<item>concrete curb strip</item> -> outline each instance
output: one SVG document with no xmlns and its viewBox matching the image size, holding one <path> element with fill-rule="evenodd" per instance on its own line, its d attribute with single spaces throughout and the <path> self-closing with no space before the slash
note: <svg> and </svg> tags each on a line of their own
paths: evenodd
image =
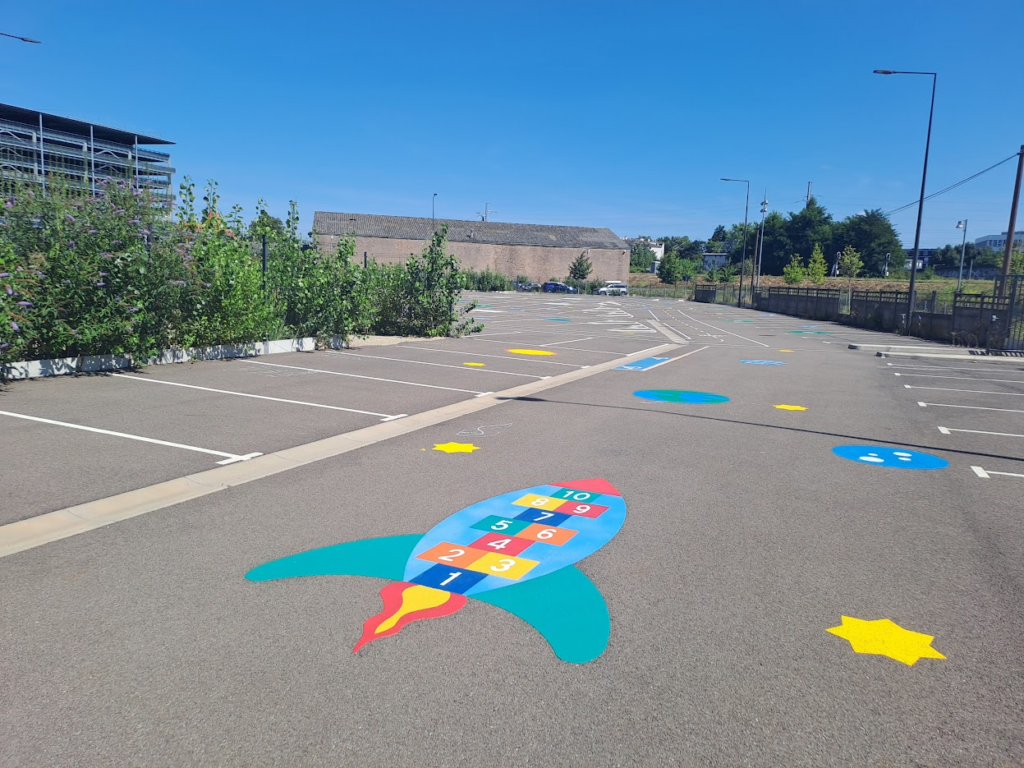
<svg viewBox="0 0 1024 768">
<path fill-rule="evenodd" d="M 932 359 L 953 360 L 983 363 L 1009 363 L 1024 367 L 1024 357 L 1010 357 L 994 355 L 976 354 L 960 354 L 920 353 L 892 351 L 878 351 L 875 356 L 885 358 L 918 359 Z"/>
<path fill-rule="evenodd" d="M 47 513 L 0 527 L 0 558 L 51 542 L 174 505 L 338 455 L 492 407 L 512 398 L 527 396 L 616 368 L 632 360 L 642 359 L 656 352 L 667 352 L 679 348 L 671 344 L 662 344 L 633 354 L 550 378 L 532 382 L 428 411 L 264 455 L 94 501 Z"/>
</svg>

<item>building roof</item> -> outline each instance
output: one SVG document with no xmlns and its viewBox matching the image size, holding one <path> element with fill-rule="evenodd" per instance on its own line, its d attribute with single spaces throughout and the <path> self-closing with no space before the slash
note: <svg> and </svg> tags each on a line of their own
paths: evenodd
<svg viewBox="0 0 1024 768">
<path fill-rule="evenodd" d="M 136 142 L 141 145 L 173 145 L 173 142 L 154 137 L 123 130 L 111 128 L 88 122 L 0 103 L 0 120 L 7 120 L 28 125 L 38 125 L 40 116 L 43 118 L 43 128 L 85 137 L 89 137 L 89 128 L 92 127 L 94 137 L 101 140 L 130 145 Z"/>
<path fill-rule="evenodd" d="M 628 246 L 609 229 L 601 228 L 454 220 L 437 218 L 436 225 L 447 224 L 449 242 L 475 242 L 491 244 L 629 250 Z M 314 214 L 313 230 L 318 234 L 327 235 L 353 234 L 359 237 L 426 240 L 430 238 L 435 226 L 434 219 L 369 214 L 318 212 Z"/>
</svg>

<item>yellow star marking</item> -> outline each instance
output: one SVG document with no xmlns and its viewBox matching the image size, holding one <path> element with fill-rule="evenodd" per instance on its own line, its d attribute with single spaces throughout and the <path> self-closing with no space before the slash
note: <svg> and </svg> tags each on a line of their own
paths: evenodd
<svg viewBox="0 0 1024 768">
<path fill-rule="evenodd" d="M 485 367 L 485 364 L 477 362 L 465 362 L 462 364 L 466 366 L 477 367 Z"/>
<path fill-rule="evenodd" d="M 527 355 L 546 356 L 554 355 L 556 353 L 545 350 L 523 349 L 509 349 L 508 352 L 511 353 Z"/>
<path fill-rule="evenodd" d="M 911 666 L 921 658 L 945 659 L 946 657 L 932 647 L 933 636 L 905 629 L 888 619 L 872 620 L 863 620 L 851 617 L 841 616 L 842 626 L 827 629 L 826 631 L 848 640 L 855 653 L 883 655 Z"/>
<path fill-rule="evenodd" d="M 778 404 L 773 407 L 780 410 L 799 411 L 804 411 L 808 409 L 802 406 L 782 404 Z"/>
<path fill-rule="evenodd" d="M 777 351 L 790 353 L 795 351 L 796 350 L 790 349 L 781 349 Z"/>
<path fill-rule="evenodd" d="M 448 442 L 449 443 L 435 444 L 433 450 L 436 451 L 441 451 L 449 454 L 454 453 L 471 453 L 475 450 L 479 450 L 480 448 L 470 443 L 466 443 Z"/>
</svg>

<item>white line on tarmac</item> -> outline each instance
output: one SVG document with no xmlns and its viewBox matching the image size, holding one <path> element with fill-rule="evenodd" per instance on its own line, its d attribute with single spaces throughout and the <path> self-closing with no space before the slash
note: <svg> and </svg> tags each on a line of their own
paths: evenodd
<svg viewBox="0 0 1024 768">
<path fill-rule="evenodd" d="M 417 349 L 421 350 L 441 353 L 458 354 L 464 357 L 485 357 L 526 362 L 522 358 L 505 355 L 495 355 L 483 353 L 469 352 L 464 351 L 410 346 L 404 346 L 405 349 Z M 527 362 L 542 364 L 554 365 L 566 367 L 581 368 L 589 367 L 546 360 L 531 359 Z"/>
<path fill-rule="evenodd" d="M 939 425 L 937 428 L 943 435 L 948 435 L 952 432 L 958 432 L 979 434 L 997 436 L 1003 436 L 1017 438 L 1024 438 L 1024 435 L 974 430 L 948 428 Z"/>
<path fill-rule="evenodd" d="M 986 470 L 979 466 L 972 466 L 971 468 L 979 478 L 986 479 L 990 479 L 990 475 L 996 475 L 1021 478 L 1024 478 L 1024 474 L 1002 472 L 990 470 Z"/>
<path fill-rule="evenodd" d="M 225 459 L 216 463 L 222 465 L 248 460 L 263 454 L 257 452 L 240 455 L 150 438 L 124 433 L 27 415 L 4 411 L 0 411 L 1 415 L 69 428 L 159 445 L 187 450 L 217 456 L 223 457 Z"/>
<path fill-rule="evenodd" d="M 995 383 L 1011 383 L 1024 384 L 1024 379 L 1013 380 L 995 379 L 980 379 L 973 377 L 946 376 L 927 374 L 905 373 L 894 372 L 894 376 L 901 377 L 911 377 L 909 376 L 920 377 L 962 380 L 968 380 L 980 383 L 994 382 Z"/>
<path fill-rule="evenodd" d="M 676 310 L 680 314 L 690 319 L 708 326 L 709 327 L 719 331 L 742 339 L 763 347 L 769 347 L 770 345 L 759 342 L 729 331 L 717 327 L 693 317 L 690 316 L 680 310 Z"/>
<path fill-rule="evenodd" d="M 293 369 L 339 376 L 355 378 L 420 387 L 459 392 L 477 395 L 486 394 L 479 391 L 455 388 L 398 380 L 339 372 L 335 371 L 277 364 L 252 360 L 245 360 L 247 363 L 267 366 Z"/>
<path fill-rule="evenodd" d="M 945 407 L 965 409 L 983 410 L 1016 413 L 1024 413 L 1024 410 L 1003 409 L 997 408 L 973 406 L 945 404 L 941 404 L 922 402 L 918 401 L 918 405 L 922 407 Z"/>
<path fill-rule="evenodd" d="M 414 364 L 419 364 L 431 366 L 452 368 L 465 371 L 511 375 L 541 379 L 546 378 L 542 376 L 512 372 L 502 371 L 491 369 L 485 369 L 454 365 L 435 363 L 430 362 L 364 354 L 351 353 L 334 351 L 329 351 L 329 354 L 334 355 L 352 356 L 362 358 L 384 359 L 385 360 Z"/>
<path fill-rule="evenodd" d="M 401 418 L 407 414 L 392 415 L 302 401 L 293 400 L 218 389 L 162 380 L 145 378 L 133 375 L 116 373 L 112 376 L 117 379 L 175 386 L 223 394 L 279 402 L 296 405 L 322 408 L 360 414 L 381 417 L 385 421 Z"/>
<path fill-rule="evenodd" d="M 968 390 L 934 387 L 923 387 L 907 385 L 904 385 L 905 388 L 910 389 L 930 390 L 967 393 L 984 394 L 1006 396 L 1024 396 L 1024 393 L 1014 393 L 987 391 Z"/>
<path fill-rule="evenodd" d="M 572 343 L 589 340 L 594 337 L 582 337 L 584 338 L 573 339 L 545 344 L 538 346 L 545 347 L 554 346 L 563 344 Z"/>
<path fill-rule="evenodd" d="M 878 366 L 882 368 L 888 367 L 912 370 L 939 371 L 961 370 L 974 371 L 988 371 L 1004 373 L 1012 373 L 1016 371 L 1008 371 L 1006 367 L 982 367 L 978 365 L 973 365 L 965 367 L 947 366 L 942 365 L 936 366 L 920 366 L 898 365 L 887 362 L 886 366 Z"/>
</svg>

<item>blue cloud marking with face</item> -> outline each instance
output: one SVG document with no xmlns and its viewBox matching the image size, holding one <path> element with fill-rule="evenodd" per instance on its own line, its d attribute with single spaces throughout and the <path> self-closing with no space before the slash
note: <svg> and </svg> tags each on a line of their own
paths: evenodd
<svg viewBox="0 0 1024 768">
<path fill-rule="evenodd" d="M 948 467 L 949 461 L 935 455 L 899 447 L 871 445 L 844 445 L 833 447 L 832 452 L 836 455 L 845 459 L 862 463 L 893 468 L 919 470 L 934 470 Z"/>
</svg>

